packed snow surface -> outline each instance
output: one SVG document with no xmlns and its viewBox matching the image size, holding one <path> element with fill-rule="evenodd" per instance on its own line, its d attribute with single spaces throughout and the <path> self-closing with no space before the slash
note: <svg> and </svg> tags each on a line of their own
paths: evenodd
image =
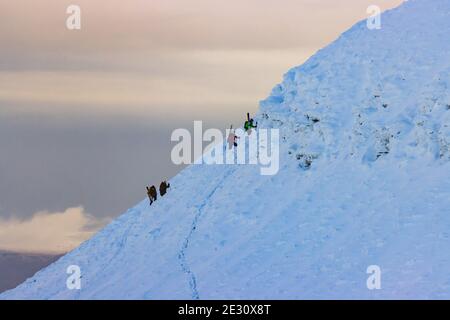
<svg viewBox="0 0 450 320">
<path fill-rule="evenodd" d="M 150 207 L 147 200 L 130 209 L 89 240 L 15 289 L 0 295 L 4 299 L 25 298 L 54 299 L 337 299 L 450 298 L 450 0 L 410 0 L 396 9 L 383 13 L 381 30 L 368 30 L 365 21 L 360 22 L 301 66 L 290 70 L 268 98 L 262 102 L 257 117 L 259 128 L 280 128 L 280 171 L 274 176 L 262 176 L 257 165 L 191 165 L 172 180 L 170 192 Z M 70 264 L 80 266 L 82 274 L 82 290 L 67 290 L 67 268 Z M 381 268 L 381 290 L 368 290 L 366 268 L 375 264 Z"/>
</svg>

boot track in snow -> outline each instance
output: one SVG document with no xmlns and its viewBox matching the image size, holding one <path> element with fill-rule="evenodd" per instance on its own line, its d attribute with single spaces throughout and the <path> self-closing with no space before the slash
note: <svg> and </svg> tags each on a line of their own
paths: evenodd
<svg viewBox="0 0 450 320">
<path fill-rule="evenodd" d="M 194 233 L 197 228 L 198 222 L 203 212 L 204 207 L 207 205 L 209 199 L 215 194 L 217 190 L 223 187 L 223 181 L 234 172 L 234 170 L 230 170 L 217 185 L 207 196 L 203 203 L 198 207 L 198 211 L 193 220 L 190 231 L 188 235 L 185 239 L 183 243 L 182 247 L 178 255 L 179 262 L 182 269 L 187 275 L 189 279 L 189 285 L 192 292 L 192 300 L 200 300 L 199 294 L 197 288 L 197 281 L 196 277 L 194 273 L 187 262 L 186 256 L 186 252 L 189 246 L 190 240 Z"/>
</svg>

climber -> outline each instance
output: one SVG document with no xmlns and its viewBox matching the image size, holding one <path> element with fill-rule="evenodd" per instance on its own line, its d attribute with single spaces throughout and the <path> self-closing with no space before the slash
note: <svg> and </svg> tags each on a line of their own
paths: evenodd
<svg viewBox="0 0 450 320">
<path fill-rule="evenodd" d="M 163 196 L 166 194 L 168 188 L 170 188 L 170 183 L 167 183 L 166 181 L 162 181 L 164 182 L 161 182 L 159 189 L 160 191 L 160 195 Z"/>
<path fill-rule="evenodd" d="M 248 112 L 247 114 L 247 121 L 245 121 L 244 128 L 246 132 L 250 135 L 252 131 L 251 129 L 253 128 L 257 128 L 257 122 L 255 125 L 253 118 L 250 118 L 250 114 Z"/>
<path fill-rule="evenodd" d="M 150 201 L 150 205 L 155 201 L 157 200 L 157 191 L 155 186 L 153 185 L 150 187 L 146 186 L 147 191 L 147 195 L 148 195 Z"/>
<path fill-rule="evenodd" d="M 233 126 L 231 125 L 230 129 L 230 133 L 227 140 L 229 147 L 229 149 L 232 149 L 233 145 L 235 147 L 237 147 L 237 139 L 240 139 L 240 137 L 239 137 L 235 134 L 235 130 L 232 129 Z"/>
</svg>

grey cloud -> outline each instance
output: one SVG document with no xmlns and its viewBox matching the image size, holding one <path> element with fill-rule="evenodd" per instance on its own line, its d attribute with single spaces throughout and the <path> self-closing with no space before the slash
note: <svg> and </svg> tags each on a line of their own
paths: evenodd
<svg viewBox="0 0 450 320">
<path fill-rule="evenodd" d="M 0 120 L 0 144 L 1 148 L 0 167 L 0 188 L 2 215 L 11 215 L 22 217 L 28 217 L 33 213 L 40 210 L 61 211 L 68 207 L 85 206 L 86 210 L 100 216 L 115 216 L 145 196 L 144 184 L 172 176 L 179 169 L 170 165 L 169 152 L 170 145 L 168 128 L 156 127 L 155 123 L 144 124 L 137 121 L 125 120 L 120 123 L 104 123 L 93 120 L 80 123 L 52 123 L 40 118 L 19 119 L 3 116 Z"/>
</svg>

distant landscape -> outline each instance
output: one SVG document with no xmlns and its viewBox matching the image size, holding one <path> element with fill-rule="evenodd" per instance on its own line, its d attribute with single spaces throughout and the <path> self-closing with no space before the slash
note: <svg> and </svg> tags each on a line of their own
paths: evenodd
<svg viewBox="0 0 450 320">
<path fill-rule="evenodd" d="M 9 252 L 5 251 L 0 251 L 0 293 L 10 289 L 14 288 L 28 278 L 34 275 L 38 271 L 47 266 L 58 259 L 61 255 L 55 255 L 33 254 Z"/>
</svg>

